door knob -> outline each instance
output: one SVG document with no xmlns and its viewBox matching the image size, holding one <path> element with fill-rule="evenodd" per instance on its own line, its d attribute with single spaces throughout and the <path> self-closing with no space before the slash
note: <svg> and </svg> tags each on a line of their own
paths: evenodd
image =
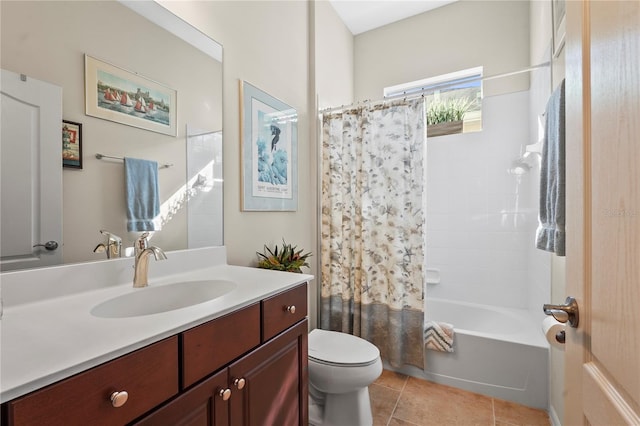
<svg viewBox="0 0 640 426">
<path fill-rule="evenodd" d="M 578 328 L 579 320 L 579 311 L 577 301 L 572 297 L 567 297 L 564 304 L 559 305 L 547 304 L 543 304 L 543 310 L 546 315 L 551 315 L 558 321 L 562 323 L 569 323 L 571 327 Z"/>
<path fill-rule="evenodd" d="M 33 248 L 38 247 L 43 247 L 48 251 L 53 251 L 57 249 L 59 245 L 57 242 L 52 240 L 53 241 L 49 241 L 43 244 L 42 243 L 34 245 Z"/>
</svg>

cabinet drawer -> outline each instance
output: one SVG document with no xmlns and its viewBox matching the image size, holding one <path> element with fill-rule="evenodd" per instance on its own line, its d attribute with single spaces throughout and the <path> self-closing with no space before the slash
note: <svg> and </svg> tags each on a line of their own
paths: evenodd
<svg viewBox="0 0 640 426">
<path fill-rule="evenodd" d="M 178 393 L 178 339 L 174 336 L 62 381 L 8 403 L 8 424 L 24 426 L 31 425 L 111 425 L 124 424 L 143 414 L 174 395 Z M 122 407 L 115 408 L 110 399 L 112 393 L 126 390 L 128 398 Z"/>
<path fill-rule="evenodd" d="M 182 340 L 183 377 L 182 382 L 183 388 L 188 387 L 206 376 L 222 367 L 260 344 L 260 305 L 257 303 L 184 332 Z"/>
<path fill-rule="evenodd" d="M 307 316 L 307 283 L 301 285 L 273 296 L 262 301 L 262 334 L 263 342 L 268 340 L 289 327 Z"/>
</svg>

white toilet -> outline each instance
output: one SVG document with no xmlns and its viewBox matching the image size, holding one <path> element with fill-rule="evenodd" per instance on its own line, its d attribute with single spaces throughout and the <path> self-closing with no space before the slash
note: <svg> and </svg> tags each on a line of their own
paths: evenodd
<svg viewBox="0 0 640 426">
<path fill-rule="evenodd" d="M 313 426 L 359 426 L 372 425 L 373 421 L 368 389 L 368 385 L 378 378 L 382 371 L 382 363 L 378 348 L 362 338 L 344 333 L 315 329 L 308 336 L 309 404 L 309 423 Z"/>
</svg>

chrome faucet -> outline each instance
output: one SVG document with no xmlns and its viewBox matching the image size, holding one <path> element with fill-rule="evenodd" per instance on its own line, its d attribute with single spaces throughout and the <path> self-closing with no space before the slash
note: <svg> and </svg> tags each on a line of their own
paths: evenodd
<svg viewBox="0 0 640 426">
<path fill-rule="evenodd" d="M 135 268 L 133 284 L 134 288 L 146 287 L 148 284 L 148 263 L 150 254 L 154 255 L 155 260 L 165 260 L 167 258 L 163 250 L 157 247 L 148 245 L 148 239 L 149 233 L 145 232 L 135 241 Z"/>
<path fill-rule="evenodd" d="M 105 235 L 107 242 L 98 244 L 94 250 L 94 253 L 106 252 L 107 258 L 108 259 L 121 257 L 122 253 L 122 239 L 116 235 L 104 230 L 100 230 L 101 234 Z"/>
</svg>

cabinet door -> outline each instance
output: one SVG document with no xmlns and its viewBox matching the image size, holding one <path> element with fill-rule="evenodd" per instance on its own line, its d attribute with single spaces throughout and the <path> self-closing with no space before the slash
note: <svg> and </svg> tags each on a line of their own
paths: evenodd
<svg viewBox="0 0 640 426">
<path fill-rule="evenodd" d="M 298 425 L 306 425 L 308 421 L 307 337 L 308 327 L 305 319 L 234 363 L 229 368 L 230 381 L 233 394 L 230 401 L 231 414 L 230 418 L 233 425 L 277 425 L 281 426 Z M 245 383 L 240 390 L 235 383 Z"/>
<path fill-rule="evenodd" d="M 227 369 L 225 368 L 181 395 L 136 423 L 137 426 L 229 426 L 229 400 L 224 400 L 224 392 L 229 390 Z"/>
</svg>

